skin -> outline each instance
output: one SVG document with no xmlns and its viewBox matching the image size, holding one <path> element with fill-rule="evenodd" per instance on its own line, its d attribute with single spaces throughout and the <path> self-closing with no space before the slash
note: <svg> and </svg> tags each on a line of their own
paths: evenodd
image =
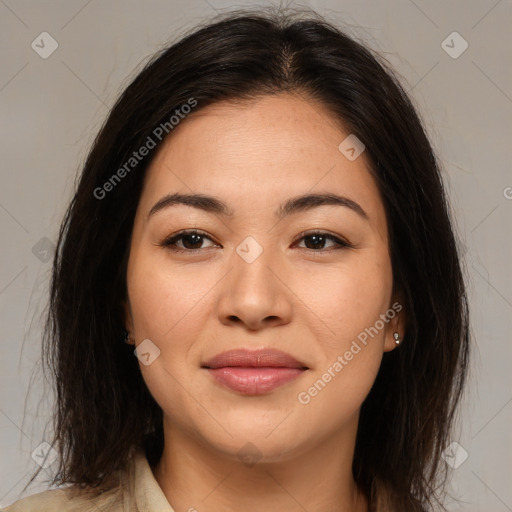
<svg viewBox="0 0 512 512">
<path fill-rule="evenodd" d="M 161 352 L 150 365 L 139 364 L 147 387 L 164 412 L 165 450 L 153 473 L 174 511 L 307 511 L 311 512 L 368 511 L 366 500 L 355 484 L 351 470 L 360 408 L 375 380 L 384 352 L 395 349 L 394 331 L 403 336 L 403 312 L 394 316 L 343 368 L 307 405 L 298 402 L 298 393 L 308 390 L 351 345 L 358 335 L 377 321 L 394 303 L 392 271 L 384 206 L 363 154 L 351 162 L 337 148 L 349 133 L 323 106 L 301 96 L 281 94 L 239 104 L 217 103 L 191 114 L 170 135 L 148 169 L 134 224 L 127 273 L 126 325 L 136 346 L 148 338 Z M 262 396 L 244 396 L 219 385 L 201 365 L 216 354 L 234 348 L 275 348 L 289 353 L 310 368 L 298 378 Z M 281 203 L 299 194 L 332 192 L 357 202 L 367 214 L 367 220 L 347 206 L 327 205 L 297 212 L 278 221 L 274 214 Z M 147 216 L 154 204 L 166 195 L 178 192 L 211 194 L 225 202 L 233 213 L 230 218 L 186 205 L 174 205 Z M 208 233 L 201 241 L 179 239 L 176 243 L 182 249 L 198 247 L 200 251 L 181 253 L 160 245 L 164 239 L 181 230 L 194 228 Z M 235 250 L 248 235 L 254 238 L 264 251 L 249 264 Z M 329 238 L 322 244 L 300 236 L 303 231 L 317 229 L 349 241 L 354 247 L 339 247 Z M 261 459 L 246 465 L 236 454 L 251 442 Z"/>
</svg>

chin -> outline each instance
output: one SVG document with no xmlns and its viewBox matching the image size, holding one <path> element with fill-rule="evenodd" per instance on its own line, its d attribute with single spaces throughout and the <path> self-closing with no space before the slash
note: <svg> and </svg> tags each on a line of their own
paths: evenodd
<svg viewBox="0 0 512 512">
<path fill-rule="evenodd" d="M 238 460 L 242 462 L 252 461 L 252 463 L 274 463 L 290 459 L 307 450 L 308 446 L 314 445 L 316 437 L 313 433 L 308 433 L 302 426 L 291 423 L 285 427 L 281 422 L 286 415 L 280 416 L 279 421 L 272 421 L 272 427 L 268 421 L 257 421 L 253 415 L 242 418 L 237 421 L 232 420 L 222 424 L 229 425 L 227 429 L 229 434 L 221 429 L 212 430 L 202 423 L 194 433 L 194 437 L 199 438 L 201 445 L 209 450 L 214 451 L 227 460 Z"/>
<path fill-rule="evenodd" d="M 269 464 L 283 462 L 299 454 L 301 450 L 296 441 L 291 443 L 290 438 L 284 439 L 280 436 L 276 436 L 273 440 L 264 436 L 254 437 L 242 435 L 234 435 L 233 439 L 230 438 L 228 442 L 217 442 L 210 440 L 210 446 L 228 460 L 234 460 L 239 461 L 245 465 L 250 467 L 256 464 Z"/>
</svg>

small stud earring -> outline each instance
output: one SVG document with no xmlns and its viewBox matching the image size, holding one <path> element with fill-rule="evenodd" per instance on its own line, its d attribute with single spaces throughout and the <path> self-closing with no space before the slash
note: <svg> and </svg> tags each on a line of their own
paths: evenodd
<svg viewBox="0 0 512 512">
<path fill-rule="evenodd" d="M 400 343 L 400 339 L 398 331 L 397 333 L 396 331 L 393 335 L 396 345 L 399 345 Z"/>
</svg>

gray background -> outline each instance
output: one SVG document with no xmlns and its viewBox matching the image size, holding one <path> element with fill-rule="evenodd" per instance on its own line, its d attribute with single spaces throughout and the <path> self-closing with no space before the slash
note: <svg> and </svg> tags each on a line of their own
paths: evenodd
<svg viewBox="0 0 512 512">
<path fill-rule="evenodd" d="M 43 430 L 47 422 L 52 398 L 42 379 L 40 360 L 41 316 L 44 312 L 52 248 L 67 201 L 71 198 L 76 173 L 112 103 L 146 57 L 206 18 L 230 8 L 257 6 L 248 2 L 233 4 L 223 0 L 127 1 L 42 1 L 0 0 L 0 76 L 1 146 L 0 227 L 1 231 L 0 290 L 2 345 L 0 364 L 0 507 L 20 498 L 20 493 L 37 463 L 30 455 L 45 439 Z M 511 171 L 512 67 L 511 51 L 512 5 L 511 0 L 396 0 L 381 2 L 366 0 L 325 0 L 305 3 L 387 57 L 403 79 L 425 121 L 432 140 L 440 156 L 465 257 L 470 294 L 474 338 L 471 377 L 454 440 L 461 444 L 456 457 L 467 452 L 469 457 L 454 471 L 450 490 L 462 503 L 446 502 L 449 510 L 501 512 L 512 511 L 512 387 L 511 383 L 512 255 L 512 175 Z M 30 45 L 45 30 L 58 42 L 58 49 L 44 60 Z M 25 494 L 45 489 L 51 466 Z M 470 46 L 455 59 L 446 52 L 459 53 L 464 42 L 457 36 L 446 37 L 456 30 Z"/>
</svg>

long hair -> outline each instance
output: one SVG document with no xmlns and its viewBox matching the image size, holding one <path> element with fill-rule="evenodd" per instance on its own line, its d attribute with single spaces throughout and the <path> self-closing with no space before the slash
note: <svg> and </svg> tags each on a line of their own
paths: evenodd
<svg viewBox="0 0 512 512">
<path fill-rule="evenodd" d="M 127 261 L 131 232 L 146 170 L 164 137 L 154 137 L 158 126 L 172 137 L 171 116 L 193 100 L 195 111 L 222 100 L 248 100 L 282 92 L 296 93 L 322 104 L 365 144 L 370 170 L 378 186 L 385 207 L 395 291 L 400 294 L 407 317 L 406 335 L 400 349 L 385 353 L 374 385 L 362 405 L 353 462 L 354 479 L 369 499 L 372 510 L 428 511 L 444 470 L 441 455 L 449 440 L 466 379 L 469 353 L 468 307 L 463 275 L 438 163 L 418 115 L 394 73 L 377 55 L 313 12 L 238 11 L 213 19 L 157 54 L 132 81 L 113 106 L 87 157 L 75 193 L 62 223 L 53 266 L 49 307 L 43 346 L 44 361 L 55 383 L 54 444 L 59 454 L 59 469 L 54 484 L 74 483 L 88 488 L 107 489 L 108 478 L 127 466 L 132 448 L 143 448 L 151 465 L 157 462 L 163 451 L 163 413 L 144 384 L 136 357 L 122 340 Z M 157 147 L 148 156 L 135 162 L 132 155 L 148 142 L 150 136 Z"/>
</svg>

